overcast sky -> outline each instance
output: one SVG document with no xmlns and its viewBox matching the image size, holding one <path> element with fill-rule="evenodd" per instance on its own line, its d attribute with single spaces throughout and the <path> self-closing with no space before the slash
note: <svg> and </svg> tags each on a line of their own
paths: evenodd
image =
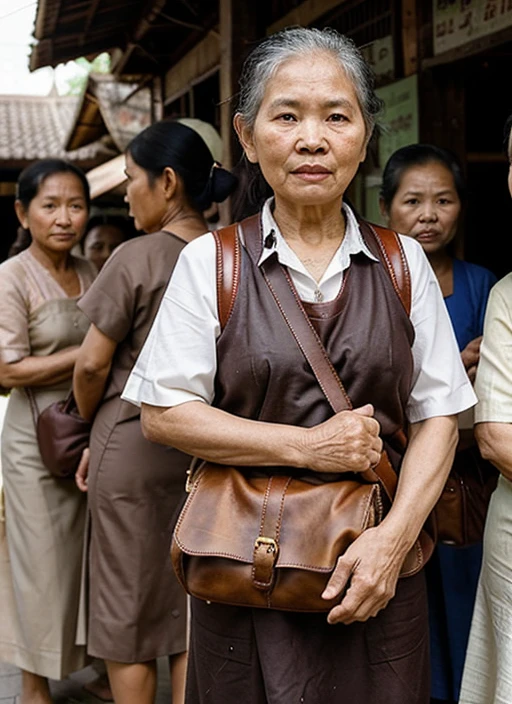
<svg viewBox="0 0 512 704">
<path fill-rule="evenodd" d="M 30 73 L 28 67 L 30 47 L 34 40 L 32 36 L 34 25 L 37 2 L 29 0 L 0 0 L 0 94 L 10 94 L 45 95 L 49 93 L 53 85 L 54 75 L 59 92 L 64 92 L 66 81 L 80 70 L 72 63 L 59 66 L 56 71 L 48 67 Z"/>
</svg>

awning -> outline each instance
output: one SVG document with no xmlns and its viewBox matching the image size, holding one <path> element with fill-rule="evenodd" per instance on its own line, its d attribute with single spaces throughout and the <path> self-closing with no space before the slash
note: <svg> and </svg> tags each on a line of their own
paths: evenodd
<svg viewBox="0 0 512 704">
<path fill-rule="evenodd" d="M 125 184 L 126 176 L 124 172 L 125 166 L 125 159 L 124 155 L 120 155 L 87 172 L 86 176 L 90 187 L 92 200 L 108 192 L 117 190 L 121 193 L 125 191 L 121 187 Z"/>
</svg>

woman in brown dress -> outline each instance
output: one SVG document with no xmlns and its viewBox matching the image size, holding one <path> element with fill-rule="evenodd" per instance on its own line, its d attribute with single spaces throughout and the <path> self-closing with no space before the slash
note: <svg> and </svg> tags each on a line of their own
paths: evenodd
<svg viewBox="0 0 512 704">
<path fill-rule="evenodd" d="M 147 437 L 219 464 L 245 465 L 275 474 L 271 467 L 332 474 L 362 472 L 378 464 L 384 444 L 389 449 L 398 430 L 408 428 L 409 444 L 401 462 L 394 456 L 399 486 L 393 506 L 379 525 L 362 533 L 339 558 L 323 598 L 336 600 L 328 615 L 231 606 L 192 598 L 187 697 L 188 704 L 317 704 L 428 704 L 429 694 L 427 613 L 423 573 L 398 580 L 403 563 L 442 489 L 453 458 L 457 436 L 457 413 L 475 402 L 435 278 L 420 246 L 410 238 L 392 236 L 410 270 L 411 306 L 409 317 L 394 287 L 376 234 L 344 201 L 344 194 L 365 156 L 379 106 L 369 69 L 351 41 L 334 31 L 296 28 L 266 38 L 248 57 L 241 79 L 240 106 L 234 122 L 247 158 L 258 166 L 273 194 L 261 210 L 257 228 L 244 232 L 238 291 L 222 332 L 217 305 L 215 240 L 212 234 L 190 243 L 181 254 L 149 336 L 124 391 L 124 397 L 142 405 L 142 424 Z M 261 272 L 280 263 L 284 267 L 355 408 L 335 415 L 290 331 Z M 310 507 L 304 511 L 305 531 L 315 529 L 315 521 L 330 519 Z"/>
<path fill-rule="evenodd" d="M 91 523 L 89 557 L 88 654 L 105 659 L 116 704 L 152 704 L 156 688 L 156 657 L 171 655 L 171 677 L 174 703 L 183 702 L 186 644 L 187 598 L 174 576 L 169 556 L 170 542 L 174 513 L 182 498 L 189 458 L 185 453 L 144 440 L 141 429 L 138 409 L 120 399 L 121 391 L 147 335 L 167 283 L 179 255 L 186 243 L 208 230 L 201 212 L 213 202 L 221 202 L 234 187 L 234 178 L 221 168 L 215 168 L 211 153 L 202 138 L 190 126 L 164 121 L 150 126 L 134 139 L 126 153 L 127 200 L 137 228 L 149 234 L 121 244 L 107 261 L 90 292 L 79 303 L 92 324 L 78 357 L 74 380 L 75 395 L 82 416 L 94 420 L 91 437 L 89 468 L 86 485 L 84 465 L 76 476 L 80 487 L 87 488 Z"/>
<path fill-rule="evenodd" d="M 85 500 L 72 481 L 55 479 L 42 464 L 26 388 L 30 389 L 40 411 L 68 394 L 78 350 L 90 323 L 77 306 L 77 300 L 91 285 L 96 271 L 89 262 L 72 256 L 71 251 L 83 234 L 87 221 L 89 205 L 89 189 L 84 174 L 74 166 L 60 160 L 44 160 L 29 166 L 20 176 L 17 188 L 16 211 L 22 226 L 31 232 L 30 247 L 0 265 L 0 385 L 11 389 L 2 435 L 2 468 L 4 484 L 8 557 L 0 566 L 0 592 L 4 597 L 0 622 L 0 660 L 16 665 L 22 669 L 22 704 L 45 704 L 51 702 L 47 678 L 60 679 L 86 665 L 85 648 L 75 645 L 79 600 L 85 507 Z"/>
</svg>

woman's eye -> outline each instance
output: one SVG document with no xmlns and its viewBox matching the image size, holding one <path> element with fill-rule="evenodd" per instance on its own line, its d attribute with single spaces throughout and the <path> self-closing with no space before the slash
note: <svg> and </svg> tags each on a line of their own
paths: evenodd
<svg viewBox="0 0 512 704">
<path fill-rule="evenodd" d="M 70 207 L 74 210 L 77 211 L 81 211 L 83 210 L 83 206 L 80 204 L 74 204 Z"/>
<path fill-rule="evenodd" d="M 445 198 L 442 198 L 438 200 L 438 203 L 441 205 L 448 205 L 452 202 L 450 200 Z"/>
<path fill-rule="evenodd" d="M 49 210 L 53 209 L 55 207 L 54 204 L 50 203 L 47 203 L 43 205 L 43 208 Z"/>
<path fill-rule="evenodd" d="M 406 205 L 416 205 L 419 203 L 418 199 L 414 198 L 409 198 L 411 199 L 407 199 L 405 202 Z"/>
<path fill-rule="evenodd" d="M 279 115 L 278 119 L 285 122 L 292 122 L 296 119 L 294 115 L 287 113 L 285 114 Z"/>
<path fill-rule="evenodd" d="M 332 122 L 342 122 L 347 121 L 347 117 L 343 115 L 338 113 L 333 113 L 335 114 L 330 115 L 328 119 Z"/>
</svg>

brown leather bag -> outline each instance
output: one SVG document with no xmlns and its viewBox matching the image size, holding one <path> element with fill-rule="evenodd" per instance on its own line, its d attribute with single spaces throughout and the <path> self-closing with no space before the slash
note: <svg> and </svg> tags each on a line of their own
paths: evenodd
<svg viewBox="0 0 512 704">
<path fill-rule="evenodd" d="M 76 472 L 84 449 L 88 446 L 91 427 L 91 423 L 83 419 L 79 414 L 72 391 L 68 395 L 66 399 L 51 404 L 40 413 L 32 390 L 27 387 L 26 392 L 30 402 L 41 458 L 44 465 L 55 478 L 73 478 Z"/>
<path fill-rule="evenodd" d="M 288 468 L 249 468 L 221 466 L 205 462 L 194 472 L 190 482 L 190 493 L 176 525 L 172 541 L 171 554 L 176 574 L 187 592 L 201 599 L 234 605 L 314 612 L 329 611 L 339 598 L 327 601 L 320 598 L 335 567 L 337 559 L 363 531 L 377 525 L 388 510 L 396 489 L 397 478 L 385 451 L 377 467 L 360 475 L 328 475 L 305 471 L 294 472 Z M 352 408 L 350 401 L 283 268 L 271 265 L 262 267 L 265 278 L 289 326 L 335 412 Z M 219 317 L 223 328 L 229 318 L 236 296 L 240 266 L 240 245 L 235 226 L 216 233 Z M 410 287 L 403 284 L 409 280 L 397 238 L 385 231 L 386 251 L 396 268 L 391 279 L 405 306 L 410 300 Z M 424 532 L 407 557 L 400 576 L 409 576 L 419 571 L 432 551 L 432 542 Z M 242 224 L 246 235 L 254 236 L 254 218 Z"/>
<path fill-rule="evenodd" d="M 456 453 L 451 471 L 440 498 L 434 509 L 435 521 L 438 541 L 447 544 L 461 547 L 478 543 L 482 541 L 489 502 L 492 494 L 496 487 L 499 474 L 498 470 L 489 462 L 483 459 L 475 445 Z"/>
</svg>

